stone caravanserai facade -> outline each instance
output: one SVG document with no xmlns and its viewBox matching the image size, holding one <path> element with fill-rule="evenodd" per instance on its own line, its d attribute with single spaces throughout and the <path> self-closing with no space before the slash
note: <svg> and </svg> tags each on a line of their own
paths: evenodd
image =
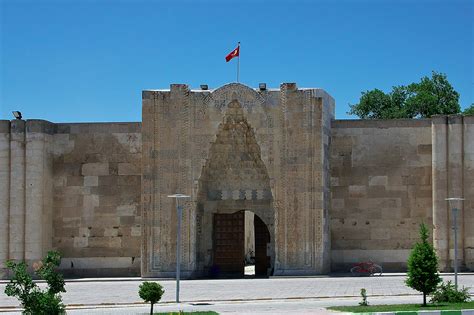
<svg viewBox="0 0 474 315">
<path fill-rule="evenodd" d="M 8 259 L 37 261 L 50 249 L 59 250 L 63 256 L 61 267 L 65 274 L 77 276 L 120 276 L 167 277 L 175 275 L 177 220 L 176 201 L 167 195 L 181 193 L 191 196 L 182 200 L 183 212 L 181 231 L 181 270 L 184 277 L 243 277 L 245 250 L 251 237 L 253 246 L 256 276 L 324 274 L 333 271 L 348 271 L 354 263 L 370 260 L 381 264 L 385 271 L 404 271 L 410 249 L 418 239 L 418 226 L 423 222 L 429 226 L 442 270 L 452 269 L 454 248 L 451 207 L 445 199 L 449 197 L 464 197 L 465 201 L 458 204 L 458 249 L 461 269 L 474 271 L 474 117 L 455 115 L 412 120 L 334 120 L 334 99 L 322 89 L 302 89 L 291 83 L 283 83 L 279 89 L 254 89 L 238 83 L 230 83 L 214 90 L 192 90 L 185 84 L 172 84 L 169 90 L 147 90 L 142 93 L 142 123 L 53 123 L 43 120 L 0 120 L 0 277 L 6 277 L 4 261 Z"/>
</svg>

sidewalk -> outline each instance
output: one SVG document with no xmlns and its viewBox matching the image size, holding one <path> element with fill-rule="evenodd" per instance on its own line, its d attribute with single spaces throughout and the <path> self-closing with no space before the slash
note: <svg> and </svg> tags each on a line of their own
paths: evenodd
<svg viewBox="0 0 474 315">
<path fill-rule="evenodd" d="M 388 275 L 380 277 L 330 277 L 326 276 L 314 277 L 282 277 L 266 279 L 234 279 L 212 280 L 181 280 L 181 296 L 180 300 L 184 303 L 193 303 L 281 301 L 297 300 L 302 301 L 316 299 L 354 298 L 359 299 L 361 288 L 366 288 L 369 297 L 402 297 L 419 296 L 419 293 L 406 287 L 404 283 L 405 275 Z M 131 305 L 143 302 L 138 295 L 138 286 L 144 281 L 154 281 L 151 279 L 128 278 L 124 279 L 87 279 L 67 280 L 66 285 L 67 292 L 63 295 L 64 303 L 69 306 L 94 306 Z M 161 302 L 170 303 L 175 302 L 175 280 L 161 279 L 157 281 L 164 286 L 165 292 Z M 0 308 L 7 308 L 18 307 L 19 303 L 16 299 L 7 296 L 3 293 L 7 282 L 3 281 L 0 285 Z M 458 277 L 460 286 L 470 287 L 470 293 L 474 296 L 474 274 L 463 274 Z M 443 280 L 453 280 L 452 276 L 443 275 Z"/>
</svg>

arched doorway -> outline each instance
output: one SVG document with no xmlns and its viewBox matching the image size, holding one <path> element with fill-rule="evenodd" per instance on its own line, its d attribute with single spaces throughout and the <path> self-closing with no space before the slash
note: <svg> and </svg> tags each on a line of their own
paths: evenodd
<svg viewBox="0 0 474 315">
<path fill-rule="evenodd" d="M 265 165 L 261 158 L 260 147 L 256 140 L 254 131 L 246 119 L 244 111 L 236 99 L 229 103 L 221 124 L 219 125 L 215 140 L 211 145 L 208 158 L 203 168 L 199 181 L 198 204 L 196 217 L 197 227 L 196 247 L 197 269 L 202 276 L 221 277 L 244 277 L 245 245 L 245 211 L 250 211 L 255 214 L 254 228 L 255 258 L 256 262 L 255 271 L 255 276 L 269 276 L 271 272 L 275 255 L 274 236 L 274 228 L 275 216 L 273 208 L 273 196 L 270 186 L 270 179 Z"/>
<path fill-rule="evenodd" d="M 211 271 L 211 277 L 245 277 L 243 276 L 265 277 L 269 276 L 271 272 L 271 258 L 269 254 L 269 247 L 271 239 L 270 233 L 265 223 L 261 220 L 259 216 L 249 211 L 240 211 L 233 213 L 215 213 L 213 221 L 213 261 Z M 251 267 L 254 272 L 246 273 L 246 267 Z"/>
<path fill-rule="evenodd" d="M 271 258 L 269 255 L 269 245 L 271 240 L 271 236 L 265 223 L 256 215 L 254 217 L 254 228 L 255 250 L 255 277 L 265 277 L 270 276 L 272 272 L 271 267 Z"/>
</svg>

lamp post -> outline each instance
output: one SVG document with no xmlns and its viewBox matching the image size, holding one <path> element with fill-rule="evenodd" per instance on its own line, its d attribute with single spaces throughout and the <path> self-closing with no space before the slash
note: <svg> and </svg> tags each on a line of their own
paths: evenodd
<svg viewBox="0 0 474 315">
<path fill-rule="evenodd" d="M 460 209 L 455 204 L 452 208 L 453 219 L 454 231 L 454 263 L 455 283 L 455 287 L 457 291 L 458 285 L 457 277 L 458 269 L 458 258 L 457 237 L 457 214 Z M 451 202 L 461 202 L 465 199 L 463 198 L 456 197 L 454 198 L 446 198 L 445 200 L 449 202 L 451 206 Z"/>
<path fill-rule="evenodd" d="M 178 216 L 177 221 L 177 233 L 176 256 L 176 303 L 179 303 L 179 293 L 180 285 L 179 287 L 180 277 L 181 252 L 181 232 L 182 210 L 182 206 L 179 205 L 179 199 L 185 198 L 189 198 L 190 196 L 182 194 L 175 194 L 173 195 L 169 195 L 168 197 L 176 199 L 177 215 Z"/>
<path fill-rule="evenodd" d="M 12 111 L 13 114 L 16 119 L 20 120 L 22 119 L 22 115 L 20 111 Z"/>
</svg>

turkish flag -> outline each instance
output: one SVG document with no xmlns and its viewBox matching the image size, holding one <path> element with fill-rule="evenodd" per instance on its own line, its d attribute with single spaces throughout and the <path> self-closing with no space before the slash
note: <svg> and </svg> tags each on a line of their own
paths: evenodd
<svg viewBox="0 0 474 315">
<path fill-rule="evenodd" d="M 236 46 L 238 47 L 236 48 L 230 53 L 225 57 L 227 63 L 228 62 L 232 59 L 232 58 L 240 56 L 239 55 L 239 50 L 240 46 Z"/>
</svg>

